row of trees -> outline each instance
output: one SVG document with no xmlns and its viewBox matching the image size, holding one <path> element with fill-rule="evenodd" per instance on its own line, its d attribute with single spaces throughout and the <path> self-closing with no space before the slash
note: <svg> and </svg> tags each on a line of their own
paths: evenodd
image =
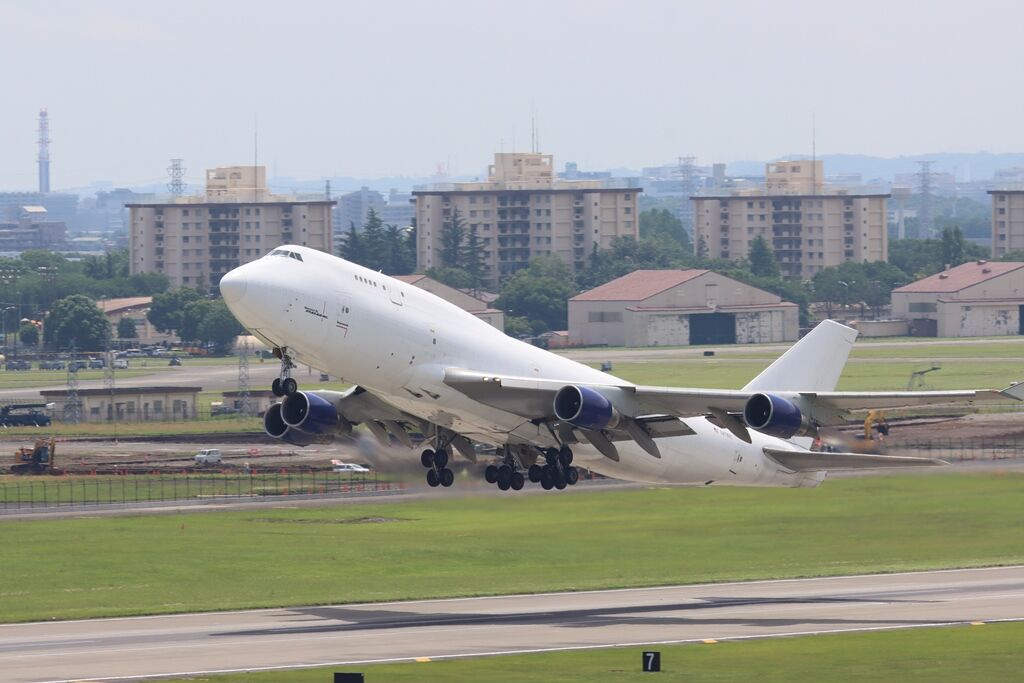
<svg viewBox="0 0 1024 683">
<path fill-rule="evenodd" d="M 341 240 L 339 255 L 348 260 L 389 275 L 402 275 L 414 272 L 416 265 L 416 244 L 415 229 L 401 228 L 395 225 L 385 225 L 376 212 L 370 208 L 366 221 L 360 232 L 353 223 Z"/>
</svg>

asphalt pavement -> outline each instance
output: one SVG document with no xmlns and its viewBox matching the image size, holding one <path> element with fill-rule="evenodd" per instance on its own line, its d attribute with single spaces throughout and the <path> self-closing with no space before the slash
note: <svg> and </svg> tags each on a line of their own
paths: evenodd
<svg viewBox="0 0 1024 683">
<path fill-rule="evenodd" d="M 133 680 L 141 677 L 199 675 L 213 672 L 281 669 L 327 665 L 351 671 L 369 663 L 615 647 L 940 626 L 1024 619 L 1024 566 L 1011 567 L 567 593 L 314 607 L 12 625 L 0 626 L 0 669 L 6 682 Z"/>
</svg>

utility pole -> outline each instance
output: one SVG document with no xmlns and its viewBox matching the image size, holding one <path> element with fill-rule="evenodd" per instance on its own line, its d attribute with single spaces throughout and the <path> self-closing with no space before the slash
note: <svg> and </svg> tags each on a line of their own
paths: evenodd
<svg viewBox="0 0 1024 683">
<path fill-rule="evenodd" d="M 78 369 L 75 345 L 73 341 L 69 350 L 69 356 L 67 368 L 67 391 L 63 413 L 65 421 L 74 424 L 78 424 L 81 419 L 81 405 L 79 395 L 79 383 L 77 373 Z"/>
<path fill-rule="evenodd" d="M 117 438 L 116 426 L 118 419 L 116 412 L 115 397 L 116 393 L 115 386 L 115 382 L 114 353 L 108 341 L 105 357 L 104 376 L 104 386 L 107 391 L 108 397 L 108 419 L 111 423 L 113 430 L 113 439 L 116 444 Z"/>
<path fill-rule="evenodd" d="M 249 370 L 249 357 L 250 347 L 248 341 L 244 341 L 238 348 L 238 399 L 240 406 L 240 413 L 247 416 L 252 416 L 254 412 L 251 399 L 251 388 Z"/>
</svg>

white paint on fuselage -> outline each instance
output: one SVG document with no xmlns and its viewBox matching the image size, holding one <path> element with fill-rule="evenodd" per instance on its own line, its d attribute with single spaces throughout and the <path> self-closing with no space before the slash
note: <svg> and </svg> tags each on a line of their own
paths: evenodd
<svg viewBox="0 0 1024 683">
<path fill-rule="evenodd" d="M 571 383 L 631 386 L 629 382 L 510 337 L 471 314 L 419 288 L 324 253 L 304 247 L 286 246 L 279 248 L 301 254 L 304 260 L 269 255 L 233 270 L 221 282 L 225 299 L 234 314 L 250 331 L 273 345 L 286 347 L 294 359 L 362 387 L 404 411 L 477 440 L 497 445 L 519 441 L 545 446 L 556 445 L 547 429 L 513 414 L 486 406 L 447 386 L 443 381 L 445 368 L 457 367 L 489 374 L 527 377 Z M 632 441 L 617 441 L 620 462 L 610 461 L 585 442 L 572 446 L 578 462 L 606 476 L 641 482 L 781 486 L 814 486 L 825 477 L 818 474 L 791 474 L 764 456 L 762 447 L 797 448 L 791 443 L 751 431 L 753 442 L 749 445 L 700 416 L 683 420 L 695 434 L 657 439 L 662 458 L 653 458 Z"/>
</svg>

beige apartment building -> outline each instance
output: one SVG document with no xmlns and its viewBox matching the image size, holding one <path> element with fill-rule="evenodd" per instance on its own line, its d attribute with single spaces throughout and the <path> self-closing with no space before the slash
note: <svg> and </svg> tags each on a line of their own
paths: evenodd
<svg viewBox="0 0 1024 683">
<path fill-rule="evenodd" d="M 992 204 L 992 258 L 1000 258 L 1011 252 L 1024 250 L 1024 189 L 989 190 Z"/>
<path fill-rule="evenodd" d="M 606 249 L 617 236 L 637 237 L 639 229 L 638 198 L 641 189 L 624 180 L 561 180 L 555 177 L 552 156 L 538 153 L 497 153 L 487 181 L 441 184 L 416 189 L 413 193 L 417 230 L 417 264 L 419 270 L 447 265 L 442 262 L 442 228 L 458 213 L 467 231 L 475 227 L 483 245 L 486 280 L 493 286 L 528 265 L 532 258 L 545 254 L 556 254 L 576 272 L 584 268 L 594 247 Z"/>
<path fill-rule="evenodd" d="M 231 269 L 261 257 L 275 247 L 284 244 L 299 244 L 332 253 L 332 212 L 335 202 L 326 200 L 305 201 L 292 197 L 272 194 L 267 190 L 264 167 L 226 167 L 207 170 L 205 194 L 172 198 L 166 202 L 125 205 L 130 209 L 130 273 L 159 272 L 168 276 L 172 287 L 216 288 L 222 276 Z"/>
<path fill-rule="evenodd" d="M 761 188 L 739 190 L 728 194 L 708 194 L 691 197 L 694 204 L 695 248 L 710 258 L 737 260 L 748 256 L 751 242 L 758 236 L 763 237 L 773 249 L 781 271 L 787 277 L 809 278 L 823 268 L 849 261 L 865 262 L 887 260 L 887 200 L 890 195 L 882 193 L 858 193 L 848 189 L 832 189 L 824 183 L 824 170 L 822 161 L 801 160 L 770 163 L 766 167 L 766 181 Z"/>
</svg>

